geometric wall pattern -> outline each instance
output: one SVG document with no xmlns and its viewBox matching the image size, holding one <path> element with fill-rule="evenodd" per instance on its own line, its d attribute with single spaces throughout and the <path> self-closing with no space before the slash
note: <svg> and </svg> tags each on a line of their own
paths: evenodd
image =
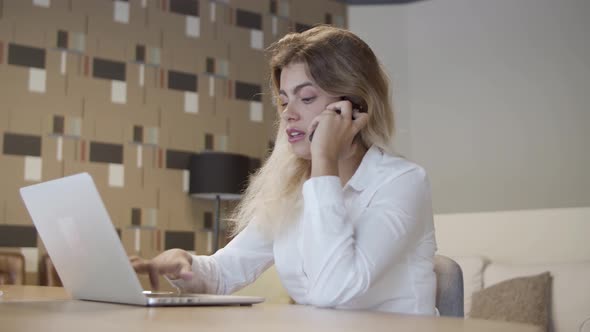
<svg viewBox="0 0 590 332">
<path fill-rule="evenodd" d="M 0 188 L 0 249 L 23 252 L 27 260 L 28 283 L 34 283 L 37 261 L 45 252 L 18 194 L 19 187 L 84 171 L 92 175 L 128 253 L 150 257 L 167 248 L 180 247 L 205 255 L 211 251 L 212 203 L 188 198 L 188 157 L 191 153 L 212 150 L 242 153 L 256 160 L 264 158 L 273 140 L 275 113 L 268 91 L 268 71 L 263 49 L 289 31 L 302 31 L 318 23 L 346 26 L 346 5 L 332 0 L 144 0 L 127 1 L 65 0 L 0 0 Z"/>
</svg>

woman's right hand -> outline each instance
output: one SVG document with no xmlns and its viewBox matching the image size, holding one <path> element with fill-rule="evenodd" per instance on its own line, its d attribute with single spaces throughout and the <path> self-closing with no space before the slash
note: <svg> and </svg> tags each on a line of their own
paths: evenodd
<svg viewBox="0 0 590 332">
<path fill-rule="evenodd" d="M 186 280 L 192 279 L 194 275 L 191 268 L 192 264 L 192 256 L 187 252 L 181 249 L 170 249 L 151 259 L 146 259 L 136 256 L 130 257 L 130 261 L 136 273 L 149 275 L 151 285 L 153 290 L 158 290 L 159 286 L 159 276 L 163 275 L 171 280 L 181 279 Z"/>
</svg>

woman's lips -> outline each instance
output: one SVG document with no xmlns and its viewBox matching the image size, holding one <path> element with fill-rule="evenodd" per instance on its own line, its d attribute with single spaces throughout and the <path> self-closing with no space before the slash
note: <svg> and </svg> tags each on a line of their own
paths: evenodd
<svg viewBox="0 0 590 332">
<path fill-rule="evenodd" d="M 287 129 L 286 132 L 288 136 L 288 140 L 290 143 L 294 143 L 299 141 L 305 138 L 306 137 L 306 133 L 305 132 L 294 128 L 289 128 L 291 129 Z"/>
</svg>

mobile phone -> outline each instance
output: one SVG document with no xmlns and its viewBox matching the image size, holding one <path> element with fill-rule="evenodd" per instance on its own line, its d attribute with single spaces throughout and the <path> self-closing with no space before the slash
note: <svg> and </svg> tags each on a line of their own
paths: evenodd
<svg viewBox="0 0 590 332">
<path fill-rule="evenodd" d="M 345 100 L 349 101 L 352 105 L 353 111 L 356 110 L 357 110 L 360 112 L 366 113 L 367 112 L 362 105 L 351 100 L 351 98 L 346 96 L 344 96 L 340 97 L 341 100 Z M 309 139 L 310 143 L 312 141 L 315 130 L 309 135 Z M 338 114 L 342 113 L 341 112 L 338 108 L 335 112 Z M 353 120 L 355 119 L 353 115 Z"/>
</svg>

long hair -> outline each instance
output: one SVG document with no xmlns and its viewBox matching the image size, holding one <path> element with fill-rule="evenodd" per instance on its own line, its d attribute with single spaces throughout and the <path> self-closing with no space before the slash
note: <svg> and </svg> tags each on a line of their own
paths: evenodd
<svg viewBox="0 0 590 332">
<path fill-rule="evenodd" d="M 274 100 L 278 99 L 282 69 L 292 63 L 305 63 L 308 76 L 323 90 L 332 95 L 348 97 L 368 112 L 368 124 L 359 132 L 360 142 L 366 148 L 374 145 L 389 153 L 393 153 L 392 140 L 394 133 L 394 117 L 390 100 L 388 79 L 377 58 L 368 45 L 354 34 L 346 30 L 328 26 L 320 25 L 301 33 L 289 33 L 268 48 L 267 52 L 270 57 L 270 84 Z M 296 157 L 292 151 L 285 134 L 286 124 L 280 120 L 280 103 L 275 102 L 279 114 L 278 127 L 274 149 L 259 171 L 251 177 L 250 182 L 241 201 L 235 209 L 232 218 L 234 236 L 251 222 L 268 235 L 273 235 L 283 226 L 296 219 L 302 208 L 301 187 L 311 174 L 311 161 Z"/>
</svg>

